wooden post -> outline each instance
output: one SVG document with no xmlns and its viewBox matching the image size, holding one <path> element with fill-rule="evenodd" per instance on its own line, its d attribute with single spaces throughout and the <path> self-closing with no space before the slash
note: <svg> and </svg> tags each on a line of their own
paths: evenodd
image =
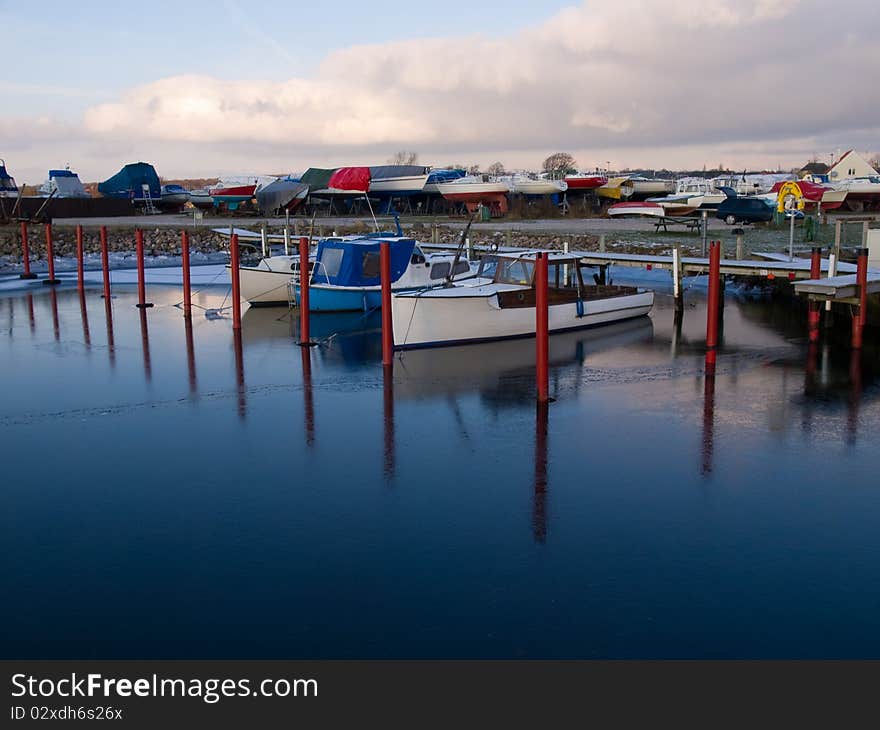
<svg viewBox="0 0 880 730">
<path fill-rule="evenodd" d="M 240 330 L 241 326 L 240 280 L 239 245 L 237 234 L 233 234 L 230 239 L 231 272 L 232 288 L 233 329 Z"/>
<path fill-rule="evenodd" d="M 537 398 L 540 403 L 549 403 L 549 339 L 548 260 L 545 253 L 539 252 L 536 256 L 535 264 L 536 318 L 536 366 Z"/>
<path fill-rule="evenodd" d="M 672 252 L 673 264 L 673 283 L 674 305 L 675 311 L 679 312 L 683 311 L 683 295 L 681 277 L 682 279 L 681 253 L 680 244 L 675 244 Z"/>
<path fill-rule="evenodd" d="M 603 232 L 599 237 L 599 252 L 606 252 L 606 236 Z"/>
<path fill-rule="evenodd" d="M 828 278 L 832 278 L 836 276 L 837 268 L 837 262 L 838 260 L 835 253 L 831 252 L 829 255 L 828 266 Z M 832 311 L 832 300 L 825 301 L 825 308 L 826 314 L 825 323 L 826 327 L 830 325 L 831 319 L 830 314 Z"/>
<path fill-rule="evenodd" d="M 300 237 L 299 242 L 299 289 L 300 295 L 299 299 L 300 315 L 300 340 L 299 345 L 303 347 L 309 347 L 316 344 L 310 340 L 310 279 L 311 273 L 309 259 L 309 237 Z"/>
<path fill-rule="evenodd" d="M 181 259 L 183 275 L 183 311 L 185 317 L 191 317 L 191 281 L 190 262 L 189 239 L 188 234 L 185 230 L 181 232 Z"/>
<path fill-rule="evenodd" d="M 744 232 L 742 228 L 738 228 L 736 231 L 736 253 L 735 255 L 737 260 L 744 260 L 745 256 L 744 241 Z"/>
<path fill-rule="evenodd" d="M 392 294 L 390 244 L 383 241 L 380 245 L 381 302 L 382 342 L 383 366 L 387 367 L 393 365 L 393 339 Z"/>
<path fill-rule="evenodd" d="M 833 254 L 836 261 L 840 261 L 840 254 L 842 238 L 842 221 L 838 218 L 835 222 L 835 234 Z"/>
<path fill-rule="evenodd" d="M 45 223 L 45 232 L 48 268 L 48 278 L 42 281 L 44 285 L 56 285 L 61 282 L 55 276 L 54 253 L 52 227 L 52 223 Z"/>
<path fill-rule="evenodd" d="M 76 225 L 76 246 L 77 268 L 77 282 L 78 290 L 81 294 L 84 290 L 84 254 L 83 231 L 82 225 Z"/>
<path fill-rule="evenodd" d="M 820 307 L 819 302 L 813 301 L 808 301 L 808 331 L 809 341 L 813 343 L 817 342 L 819 338 L 820 314 Z M 816 246 L 812 247 L 810 279 L 818 279 L 821 275 L 821 256 L 822 248 Z"/>
<path fill-rule="evenodd" d="M 137 268 L 138 290 L 138 302 L 136 306 L 141 309 L 152 307 L 154 304 L 146 302 L 145 291 L 144 243 L 143 232 L 139 227 L 136 231 L 136 250 Z"/>
<path fill-rule="evenodd" d="M 720 247 L 717 242 L 712 242 L 709 249 L 709 280 L 707 310 L 707 329 L 706 344 L 707 348 L 712 349 L 716 347 L 718 342 L 720 271 Z"/>
<path fill-rule="evenodd" d="M 263 258 L 269 258 L 269 248 L 267 232 L 267 226 L 265 222 L 261 224 L 261 246 L 262 254 Z"/>
<path fill-rule="evenodd" d="M 110 283 L 109 256 L 108 248 L 107 231 L 106 226 L 101 226 L 100 231 L 101 257 L 102 264 L 103 286 L 103 296 L 108 302 L 111 296 Z"/>
<path fill-rule="evenodd" d="M 28 227 L 26 221 L 21 221 L 20 226 L 23 266 L 23 272 L 20 276 L 20 279 L 32 280 L 37 278 L 37 275 L 31 272 L 30 265 L 30 260 L 28 234 Z"/>
<path fill-rule="evenodd" d="M 861 349 L 863 344 L 863 330 L 866 323 L 867 311 L 867 272 L 868 248 L 860 248 L 857 253 L 858 257 L 857 264 L 857 282 L 859 291 L 858 295 L 860 301 L 857 312 L 853 314 L 852 323 L 852 349 Z"/>
<path fill-rule="evenodd" d="M 284 251 L 285 255 L 290 256 L 290 246 L 291 242 L 290 235 L 290 229 L 289 225 L 285 225 L 283 232 L 284 238 Z M 289 210 L 287 213 L 289 217 Z"/>
</svg>

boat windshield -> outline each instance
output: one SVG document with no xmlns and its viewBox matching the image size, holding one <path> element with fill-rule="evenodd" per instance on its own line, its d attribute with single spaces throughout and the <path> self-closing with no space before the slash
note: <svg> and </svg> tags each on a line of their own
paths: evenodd
<svg viewBox="0 0 880 730">
<path fill-rule="evenodd" d="M 485 256 L 481 258 L 477 277 L 490 279 L 494 279 L 496 273 L 499 260 L 497 256 L 493 256 Z"/>
<path fill-rule="evenodd" d="M 531 285 L 534 267 L 533 262 L 522 259 L 499 259 L 497 268 L 495 274 L 495 283 L 500 283 L 522 285 Z"/>
</svg>

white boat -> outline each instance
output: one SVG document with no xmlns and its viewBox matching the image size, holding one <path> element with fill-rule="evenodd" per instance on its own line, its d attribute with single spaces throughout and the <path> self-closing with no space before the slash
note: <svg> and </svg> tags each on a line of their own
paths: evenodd
<svg viewBox="0 0 880 730">
<path fill-rule="evenodd" d="M 481 202 L 488 196 L 504 195 L 511 191 L 509 184 L 488 175 L 473 175 L 459 178 L 450 182 L 436 184 L 437 190 L 443 197 L 453 201 L 477 203 Z"/>
<path fill-rule="evenodd" d="M 850 210 L 861 212 L 867 208 L 876 208 L 880 202 L 880 176 L 868 176 L 845 179 L 831 184 L 835 193 L 843 195 Z M 823 195 L 823 207 L 829 208 L 828 202 Z M 838 197 L 834 197 L 835 202 Z"/>
<path fill-rule="evenodd" d="M 672 180 L 649 178 L 639 176 L 631 176 L 621 184 L 622 192 L 622 197 L 636 200 L 643 199 L 665 193 L 670 193 L 674 188 L 674 183 Z"/>
<path fill-rule="evenodd" d="M 423 191 L 431 171 L 431 166 L 396 165 L 370 166 L 370 176 L 369 193 L 381 196 L 406 196 L 419 194 Z"/>
<path fill-rule="evenodd" d="M 214 207 L 214 198 L 208 189 L 203 188 L 201 189 L 193 190 L 189 192 L 188 200 L 194 207 L 202 209 L 209 209 Z"/>
<path fill-rule="evenodd" d="M 41 196 L 49 196 L 54 194 L 54 198 L 90 198 L 90 195 L 81 182 L 77 174 L 72 172 L 67 165 L 63 170 L 59 169 L 49 170 L 47 179 L 41 186 L 38 191 Z"/>
<path fill-rule="evenodd" d="M 536 325 L 534 274 L 537 251 L 485 257 L 475 279 L 440 288 L 392 294 L 392 315 L 395 349 L 406 349 L 534 336 Z M 549 332 L 562 332 L 600 325 L 646 315 L 653 308 L 654 292 L 633 287 L 585 284 L 582 275 L 583 266 L 577 258 L 563 253 L 547 252 L 549 277 Z M 495 268 L 492 282 L 487 281 L 491 265 Z"/>
<path fill-rule="evenodd" d="M 609 217 L 666 217 L 667 213 L 662 205 L 654 202 L 642 201 L 635 201 L 633 202 L 623 202 L 612 205 L 608 208 L 607 213 Z"/>
<path fill-rule="evenodd" d="M 729 196 L 714 187 L 712 180 L 694 177 L 689 177 L 676 180 L 674 193 L 661 197 L 650 197 L 646 201 L 666 205 L 676 204 L 693 210 L 700 209 L 716 209 Z"/>
<path fill-rule="evenodd" d="M 381 305 L 381 283 L 379 279 L 379 245 L 383 242 L 391 243 L 392 259 L 392 290 L 401 290 L 436 286 L 444 282 L 454 262 L 455 254 L 447 252 L 427 253 L 411 238 L 377 234 L 372 236 L 346 236 L 321 239 L 311 257 L 310 296 L 310 311 L 352 311 L 373 309 Z M 299 280 L 299 254 L 259 257 L 249 262 L 245 256 L 240 267 L 241 296 L 252 305 L 287 305 L 298 302 Z M 476 268 L 462 258 L 455 265 L 455 278 L 470 277 L 476 273 Z"/>
<path fill-rule="evenodd" d="M 554 180 L 543 178 L 538 178 L 523 174 L 502 176 L 497 179 L 500 181 L 508 184 L 511 193 L 527 195 L 546 195 L 559 194 L 568 190 L 568 184 L 563 180 Z"/>
</svg>

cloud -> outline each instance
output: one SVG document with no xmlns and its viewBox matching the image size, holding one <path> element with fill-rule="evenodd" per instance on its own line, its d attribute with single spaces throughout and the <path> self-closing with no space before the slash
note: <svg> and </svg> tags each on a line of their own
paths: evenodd
<svg viewBox="0 0 880 730">
<path fill-rule="evenodd" d="M 426 155 L 500 157 L 501 153 L 524 158 L 566 148 L 605 161 L 613 149 L 615 158 L 667 160 L 672 150 L 686 158 L 699 154 L 715 163 L 723 150 L 791 149 L 792 143 L 844 145 L 874 139 L 880 127 L 880 97 L 871 92 L 869 70 L 880 68 L 880 51 L 876 42 L 880 21 L 872 3 L 860 0 L 841 1 L 831 13 L 823 0 L 710 0 L 660 3 L 649 0 L 620 0 L 612 3 L 589 0 L 509 36 L 491 39 L 478 34 L 361 45 L 330 52 L 312 76 L 277 80 L 230 81 L 203 75 L 181 75 L 134 87 L 112 102 L 90 106 L 83 118 L 83 133 L 93 138 L 163 150 L 189 145 L 204 152 L 223 149 L 277 161 L 270 169 L 303 166 L 325 158 L 338 164 L 363 158 L 382 159 L 396 148 L 414 148 Z"/>
</svg>

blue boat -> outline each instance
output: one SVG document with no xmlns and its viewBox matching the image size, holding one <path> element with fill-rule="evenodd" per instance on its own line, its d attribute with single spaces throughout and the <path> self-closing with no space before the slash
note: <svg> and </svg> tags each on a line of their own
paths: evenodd
<svg viewBox="0 0 880 730">
<path fill-rule="evenodd" d="M 365 238 L 330 238 L 319 241 L 310 279 L 309 294 L 309 311 L 314 312 L 367 311 L 381 307 L 380 246 L 384 241 L 390 244 L 392 290 L 400 292 L 442 285 L 454 263 L 455 255 L 451 253 L 424 254 L 414 239 L 396 236 Z M 473 275 L 468 261 L 461 260 L 456 263 L 456 278 Z M 295 305 L 300 306 L 300 286 L 295 278 L 290 284 Z"/>
<path fill-rule="evenodd" d="M 7 171 L 4 160 L 0 159 L 0 197 L 16 197 L 19 193 L 19 189 L 11 175 Z"/>
</svg>

